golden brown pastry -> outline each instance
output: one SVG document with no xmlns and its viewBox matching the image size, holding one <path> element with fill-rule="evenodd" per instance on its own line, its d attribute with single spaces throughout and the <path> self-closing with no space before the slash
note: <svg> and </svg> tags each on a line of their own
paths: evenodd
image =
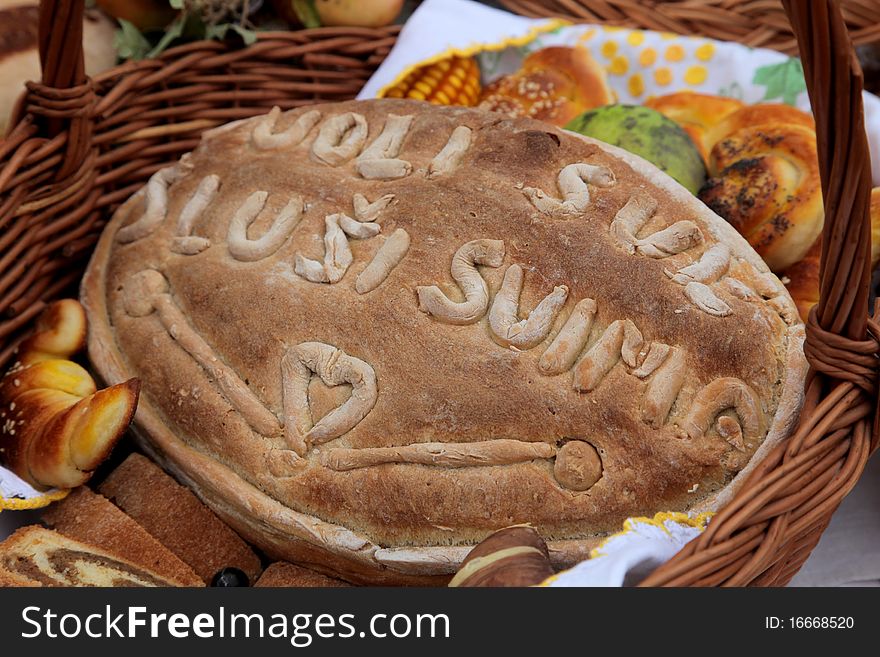
<svg viewBox="0 0 880 657">
<path fill-rule="evenodd" d="M 351 585 L 339 579 L 322 574 L 307 568 L 286 562 L 275 562 L 268 566 L 254 586 L 258 588 L 272 587 L 319 588 L 333 588 L 350 587 Z"/>
<path fill-rule="evenodd" d="M 752 105 L 746 105 L 734 112 L 719 116 L 718 122 L 708 130 L 708 134 L 713 145 L 719 141 L 741 130 L 766 126 L 789 125 L 795 125 L 803 127 L 815 132 L 815 121 L 810 114 L 791 106 L 779 103 L 760 103 Z"/>
<path fill-rule="evenodd" d="M 738 100 L 688 92 L 681 92 L 651 99 L 645 103 L 678 122 L 695 141 L 706 159 L 709 178 L 698 196 L 713 210 L 732 224 L 744 236 L 775 272 L 780 272 L 802 259 L 820 234 L 824 220 L 814 121 L 811 115 L 785 104 L 759 104 L 745 106 Z"/>
<path fill-rule="evenodd" d="M 735 130 L 715 144 L 711 152 L 708 166 L 710 177 L 699 194 L 699 198 L 736 228 L 750 243 L 773 271 L 780 272 L 803 258 L 821 232 L 824 216 L 815 134 L 814 129 L 793 123 L 769 123 L 745 127 Z"/>
<path fill-rule="evenodd" d="M 821 236 L 808 252 L 804 258 L 787 269 L 782 273 L 781 277 L 797 306 L 801 318 L 806 322 L 810 309 L 819 301 L 819 280 L 821 241 Z M 871 218 L 871 230 L 872 252 L 871 265 L 874 270 L 880 261 L 880 186 L 872 189 L 870 210 Z"/>
<path fill-rule="evenodd" d="M 136 409 L 139 387 L 138 379 L 131 379 L 103 390 L 97 390 L 94 380 L 81 366 L 67 359 L 83 347 L 86 337 L 86 324 L 83 309 L 76 300 L 61 300 L 50 305 L 37 322 L 36 332 L 20 344 L 15 364 L 0 381 L 0 461 L 27 482 L 38 488 L 73 488 L 86 482 L 95 468 L 107 457 L 130 423 Z"/>
<path fill-rule="evenodd" d="M 614 102 L 614 95 L 607 82 L 606 72 L 593 60 L 588 50 L 581 47 L 550 47 L 533 52 L 525 58 L 520 69 L 487 85 L 482 92 L 479 108 L 502 113 L 512 117 L 525 117 L 537 119 L 562 127 L 572 119 L 587 110 Z"/>
<path fill-rule="evenodd" d="M 811 115 L 788 105 L 776 103 L 761 103 L 753 105 L 746 105 L 742 102 L 733 98 L 684 91 L 650 98 L 643 105 L 659 111 L 679 124 L 693 139 L 705 161 L 709 162 L 712 149 L 720 140 L 742 129 L 782 123 L 799 125 L 815 130 L 815 124 Z"/>
<path fill-rule="evenodd" d="M 742 236 L 686 190 L 640 157 L 542 122 L 420 102 L 383 99 L 311 106 L 243 121 L 207 133 L 197 150 L 167 169 L 120 207 L 101 238 L 81 289 L 89 314 L 91 360 L 108 382 L 139 375 L 145 385 L 136 434 L 147 450 L 231 527 L 274 559 L 309 565 L 357 583 L 440 583 L 454 573 L 472 546 L 499 528 L 529 522 L 546 538 L 554 567 L 575 563 L 627 517 L 662 510 L 714 508 L 787 431 L 799 410 L 805 364 L 801 343 L 803 327 L 788 293 Z M 101 491 L 147 527 L 106 485 Z"/>
<path fill-rule="evenodd" d="M 39 316 L 35 325 L 35 331 L 21 342 L 17 350 L 17 362 L 15 367 L 26 367 L 44 360 L 66 359 L 81 351 L 86 346 L 87 326 L 85 311 L 79 302 L 73 299 L 63 299 L 50 304 Z"/>
<path fill-rule="evenodd" d="M 744 107 L 742 102 L 732 98 L 684 91 L 650 98 L 643 104 L 660 112 L 675 121 L 685 130 L 695 143 L 703 158 L 704 162 L 708 162 L 711 150 L 717 140 L 713 131 L 724 118 Z"/>
</svg>

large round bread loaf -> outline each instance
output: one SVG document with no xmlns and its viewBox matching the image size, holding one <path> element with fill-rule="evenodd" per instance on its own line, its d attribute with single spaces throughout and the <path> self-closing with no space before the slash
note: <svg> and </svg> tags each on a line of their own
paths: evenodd
<svg viewBox="0 0 880 657">
<path fill-rule="evenodd" d="M 89 315 L 91 359 L 110 384 L 138 375 L 144 385 L 136 422 L 147 449 L 247 539 L 276 557 L 310 564 L 353 580 L 385 583 L 438 581 L 453 572 L 471 546 L 499 527 L 530 522 L 547 538 L 556 565 L 574 562 L 628 516 L 714 508 L 730 495 L 749 467 L 790 429 L 801 403 L 803 377 L 802 326 L 785 288 L 734 230 L 664 174 L 635 156 L 538 122 L 405 101 L 365 101 L 311 107 L 239 122 L 209 132 L 194 153 L 159 173 L 118 211 L 102 237 L 82 287 Z"/>
</svg>

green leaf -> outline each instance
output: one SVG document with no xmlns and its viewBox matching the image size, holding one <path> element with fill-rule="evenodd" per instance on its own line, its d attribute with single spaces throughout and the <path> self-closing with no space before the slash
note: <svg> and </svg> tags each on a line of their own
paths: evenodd
<svg viewBox="0 0 880 657">
<path fill-rule="evenodd" d="M 148 58 L 152 58 L 156 57 L 169 47 L 171 43 L 182 35 L 186 24 L 186 15 L 180 15 L 167 27 L 162 37 L 159 41 L 148 53 Z"/>
<path fill-rule="evenodd" d="M 291 0 L 293 9 L 297 17 L 305 28 L 315 28 L 321 26 L 321 22 L 320 17 L 314 5 L 314 0 Z"/>
<path fill-rule="evenodd" d="M 131 59 L 138 60 L 146 58 L 149 53 L 151 48 L 151 44 L 138 29 L 135 25 L 128 21 L 123 19 L 119 19 L 120 29 L 115 32 L 114 39 L 114 45 L 120 57 L 127 60 Z"/>
<path fill-rule="evenodd" d="M 743 100 L 744 96 L 744 92 L 739 82 L 733 81 L 729 86 L 719 89 L 719 95 L 722 96 L 732 98 L 738 100 Z"/>
<path fill-rule="evenodd" d="M 231 24 L 231 28 L 240 35 L 245 44 L 249 46 L 256 42 L 257 38 L 257 35 L 255 31 L 246 28 L 238 24 Z"/>
<path fill-rule="evenodd" d="M 799 94 L 806 90 L 806 85 L 801 61 L 795 58 L 791 58 L 778 64 L 764 66 L 757 69 L 753 78 L 753 83 L 766 87 L 765 95 L 762 100 L 770 100 L 781 99 L 785 104 L 794 105 Z"/>
<path fill-rule="evenodd" d="M 204 35 L 205 39 L 222 41 L 225 37 L 230 27 L 230 23 L 222 23 L 224 24 L 210 25 L 206 26 Z"/>
<path fill-rule="evenodd" d="M 238 34 L 246 45 L 252 45 L 257 39 L 257 33 L 238 24 L 225 23 L 221 24 L 205 26 L 204 39 L 223 41 L 225 39 L 229 31 L 232 30 Z"/>
</svg>

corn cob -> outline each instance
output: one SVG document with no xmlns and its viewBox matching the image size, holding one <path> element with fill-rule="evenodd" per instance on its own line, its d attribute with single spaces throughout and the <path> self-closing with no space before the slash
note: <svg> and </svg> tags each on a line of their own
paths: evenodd
<svg viewBox="0 0 880 657">
<path fill-rule="evenodd" d="M 477 104 L 480 94 L 480 73 L 476 61 L 472 58 L 453 57 L 419 68 L 385 93 L 385 97 L 425 100 L 434 104 L 472 106 Z"/>
</svg>

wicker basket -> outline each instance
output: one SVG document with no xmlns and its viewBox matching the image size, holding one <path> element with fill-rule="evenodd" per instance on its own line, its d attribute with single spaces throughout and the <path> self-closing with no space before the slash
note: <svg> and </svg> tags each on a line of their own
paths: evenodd
<svg viewBox="0 0 880 657">
<path fill-rule="evenodd" d="M 395 42 L 396 29 L 324 29 L 260 34 L 257 44 L 235 51 L 217 42 L 200 42 L 170 49 L 160 59 L 126 64 L 90 80 L 83 73 L 81 41 L 82 0 L 42 0 L 40 47 L 44 73 L 42 83 L 30 83 L 19 107 L 19 117 L 0 150 L 0 368 L 6 364 L 16 344 L 48 300 L 74 293 L 83 267 L 108 216 L 153 173 L 193 148 L 203 130 L 224 122 L 265 112 L 273 105 L 284 107 L 352 98 Z M 879 325 L 868 317 L 869 236 L 868 225 L 869 166 L 852 167 L 867 150 L 861 113 L 842 112 L 833 99 L 846 99 L 859 111 L 861 82 L 851 56 L 836 61 L 832 81 L 818 79 L 820 67 L 832 60 L 824 34 L 834 42 L 847 42 L 846 30 L 833 0 L 815 0 L 790 9 L 804 52 L 804 63 L 816 117 L 826 208 L 821 299 L 808 324 L 806 352 L 812 366 L 800 425 L 792 436 L 763 461 L 733 501 L 717 514 L 706 531 L 644 582 L 650 585 L 780 585 L 790 580 L 815 545 L 837 506 L 859 477 L 877 441 L 875 397 Z M 556 14 L 566 9 L 569 16 L 663 29 L 697 30 L 706 35 L 786 47 L 785 25 L 776 0 L 648 3 L 635 0 L 561 0 L 544 3 L 508 0 L 504 4 L 527 13 Z M 858 39 L 879 35 L 880 6 L 872 0 L 851 0 L 846 3 Z M 747 12 L 768 12 L 758 22 Z"/>
<path fill-rule="evenodd" d="M 58 0 L 41 4 L 40 47 L 43 81 L 29 83 L 5 141 L 0 141 L 0 369 L 5 365 L 28 324 L 50 299 L 74 290 L 93 246 L 112 211 L 156 171 L 197 146 L 201 132 L 222 123 L 265 113 L 275 105 L 286 109 L 311 103 L 352 99 L 394 45 L 399 28 L 327 28 L 289 32 L 260 32 L 256 43 L 244 49 L 232 49 L 220 42 L 202 41 L 166 50 L 159 59 L 122 64 L 90 80 L 84 76 L 82 59 L 82 26 L 83 0 Z"/>
<path fill-rule="evenodd" d="M 797 42 L 780 0 L 500 0 L 501 4 L 510 10 L 529 17 L 560 17 L 576 22 L 603 23 L 614 26 L 642 28 L 685 35 L 697 35 L 727 41 L 736 41 L 748 46 L 772 48 L 794 56 L 798 51 Z M 855 46 L 880 40 L 880 3 L 875 0 L 842 0 L 843 14 Z"/>
</svg>

